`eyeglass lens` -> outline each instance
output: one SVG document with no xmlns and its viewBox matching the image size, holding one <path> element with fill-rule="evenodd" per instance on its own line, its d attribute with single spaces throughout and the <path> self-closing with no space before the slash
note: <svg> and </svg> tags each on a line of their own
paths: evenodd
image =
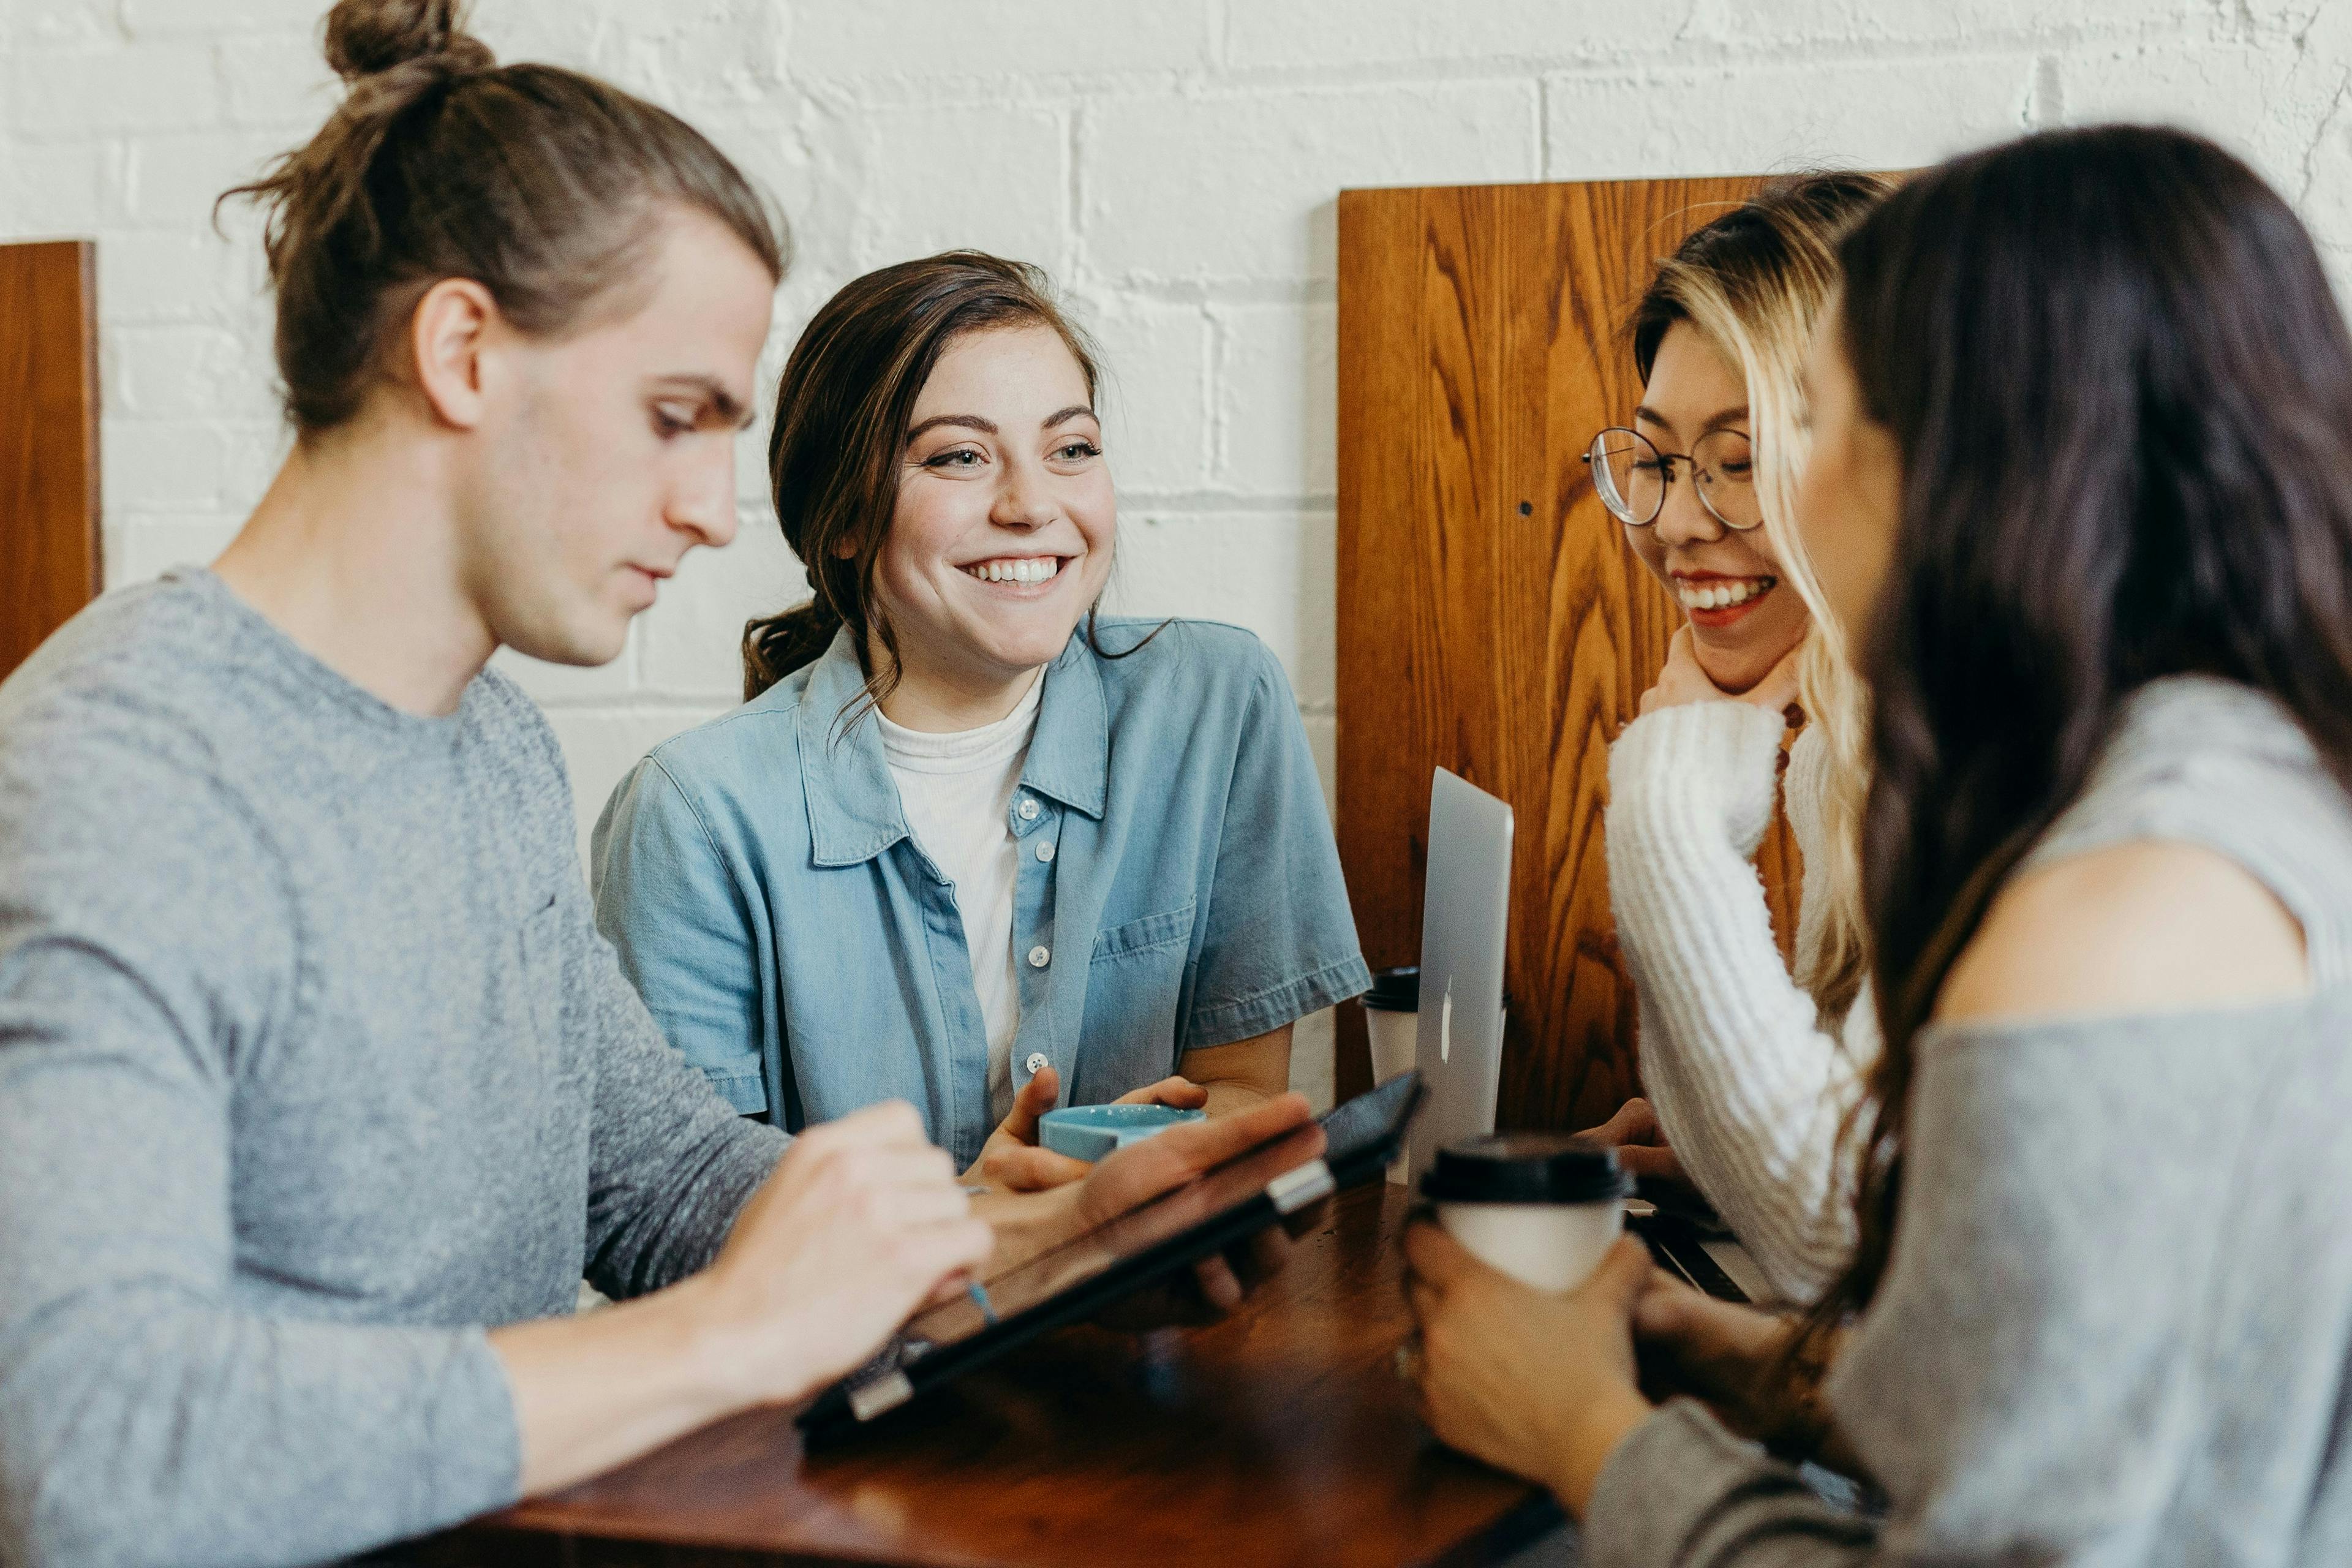
<svg viewBox="0 0 2352 1568">
<path fill-rule="evenodd" d="M 1647 526 L 1660 516 L 1670 483 L 1670 462 L 1686 462 L 1695 477 L 1701 501 L 1716 519 L 1735 531 L 1759 526 L 1762 518 L 1754 486 L 1752 451 L 1748 437 L 1736 430 L 1719 429 L 1702 437 L 1686 458 L 1667 458 L 1645 437 L 1628 428 L 1602 430 L 1592 444 L 1591 468 L 1603 505 L 1621 521 L 1633 526 Z"/>
</svg>

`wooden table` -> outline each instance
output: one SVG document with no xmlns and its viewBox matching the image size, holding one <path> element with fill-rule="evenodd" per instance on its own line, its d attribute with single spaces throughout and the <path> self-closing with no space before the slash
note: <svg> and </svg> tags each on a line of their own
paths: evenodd
<svg viewBox="0 0 2352 1568">
<path fill-rule="evenodd" d="M 1404 1189 L 1382 1184 L 1343 1195 L 1279 1276 L 1222 1324 L 1137 1336 L 1087 1327 L 1064 1331 L 934 1396 L 908 1426 L 807 1457 L 787 1410 L 753 1412 L 704 1430 L 590 1484 L 498 1514 L 423 1544 L 424 1560 L 440 1564 L 709 1565 L 884 1563 L 1040 1568 L 1112 1563 L 1240 1568 L 1259 1564 L 1486 1564 L 1510 1553 L 1559 1521 L 1549 1497 L 1440 1447 L 1421 1424 L 1391 1362 L 1407 1324 L 1398 1283 Z"/>
</svg>

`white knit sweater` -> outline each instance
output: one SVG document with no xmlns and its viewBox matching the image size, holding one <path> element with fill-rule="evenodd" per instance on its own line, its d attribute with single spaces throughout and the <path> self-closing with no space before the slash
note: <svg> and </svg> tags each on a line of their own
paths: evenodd
<svg viewBox="0 0 2352 1568">
<path fill-rule="evenodd" d="M 1643 1085 L 1685 1172 L 1748 1251 L 1778 1295 L 1795 1303 L 1816 1300 L 1853 1247 L 1850 1164 L 1837 1156 L 1841 1124 L 1880 1045 L 1867 984 L 1836 1034 L 1823 1028 L 1811 997 L 1794 982 L 1775 943 L 1762 884 L 1750 861 L 1771 821 L 1782 718 L 1778 712 L 1727 700 L 1665 708 L 1634 721 L 1611 748 L 1606 841 L 1617 935 L 1638 991 Z M 1788 815 L 1806 867 L 1797 939 L 1799 973 L 1820 949 L 1827 904 L 1815 879 L 1823 862 L 1822 806 L 1828 754 L 1813 731 L 1795 742 L 1787 775 Z"/>
</svg>

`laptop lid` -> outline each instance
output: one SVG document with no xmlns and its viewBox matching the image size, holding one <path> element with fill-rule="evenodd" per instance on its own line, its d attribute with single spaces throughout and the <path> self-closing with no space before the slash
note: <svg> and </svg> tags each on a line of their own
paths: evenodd
<svg viewBox="0 0 2352 1568">
<path fill-rule="evenodd" d="M 1429 824 L 1415 1063 L 1429 1099 L 1410 1136 L 1408 1175 L 1415 1176 L 1429 1166 L 1441 1144 L 1494 1131 L 1502 1041 L 1504 973 L 1514 819 L 1510 805 L 1441 767 L 1433 774 Z"/>
</svg>

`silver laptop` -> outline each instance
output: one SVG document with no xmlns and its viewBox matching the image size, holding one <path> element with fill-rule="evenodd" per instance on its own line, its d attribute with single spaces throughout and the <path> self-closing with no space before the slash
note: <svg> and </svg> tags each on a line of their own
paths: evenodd
<svg viewBox="0 0 2352 1568">
<path fill-rule="evenodd" d="M 1416 1176 L 1431 1165 L 1436 1148 L 1454 1140 L 1494 1131 L 1502 1042 L 1504 978 L 1514 819 L 1510 805 L 1442 768 L 1434 771 L 1430 810 L 1415 1062 L 1429 1094 L 1410 1137 L 1408 1175 Z"/>
</svg>

